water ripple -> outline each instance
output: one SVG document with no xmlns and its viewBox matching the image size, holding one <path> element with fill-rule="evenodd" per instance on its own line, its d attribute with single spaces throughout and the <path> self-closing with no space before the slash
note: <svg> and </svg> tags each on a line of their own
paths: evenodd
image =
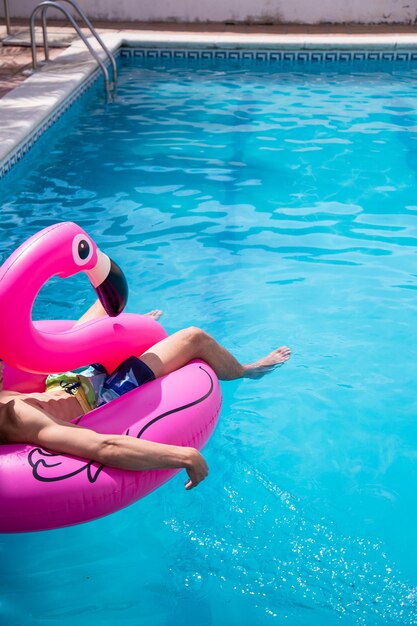
<svg viewBox="0 0 417 626">
<path fill-rule="evenodd" d="M 342 623 L 365 625 L 403 624 L 408 625 L 417 624 L 417 590 L 403 581 L 385 553 L 381 543 L 360 537 L 342 535 L 335 524 L 309 509 L 308 514 L 304 509 L 302 502 L 264 476 L 260 471 L 234 458 L 240 479 L 238 487 L 226 482 L 218 497 L 216 508 L 205 507 L 204 521 L 193 515 L 191 519 L 169 519 L 165 522 L 174 532 L 182 535 L 190 544 L 192 555 L 189 565 L 183 563 L 171 566 L 176 575 L 182 570 L 182 583 L 187 590 L 199 589 L 206 579 L 214 579 L 221 591 L 247 597 L 247 602 L 256 606 L 259 614 L 289 619 L 293 608 L 324 610 L 349 620 Z M 231 463 L 229 459 L 219 459 L 219 465 Z M 219 521 L 216 512 L 220 510 L 224 511 Z"/>
</svg>

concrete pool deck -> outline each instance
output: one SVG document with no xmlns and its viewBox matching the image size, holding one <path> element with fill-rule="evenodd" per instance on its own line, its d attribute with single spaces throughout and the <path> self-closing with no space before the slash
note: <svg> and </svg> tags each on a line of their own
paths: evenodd
<svg viewBox="0 0 417 626">
<path fill-rule="evenodd" d="M 354 26 L 337 27 L 333 26 L 308 27 L 304 26 L 238 26 L 211 24 L 207 25 L 127 24 L 110 25 L 99 23 L 95 25 L 110 50 L 115 53 L 122 45 L 149 48 L 194 48 L 229 49 L 306 50 L 345 50 L 369 48 L 373 50 L 411 50 L 417 53 L 417 27 L 388 25 L 376 27 Z M 73 36 L 70 48 L 51 48 L 52 61 L 29 77 L 24 74 L 31 66 L 30 48 L 17 48 L 4 46 L 0 47 L 0 78 L 3 97 L 0 97 L 0 177 L 9 170 L 28 148 L 57 117 L 80 93 L 80 88 L 96 73 L 97 65 L 81 40 Z M 47 30 L 55 31 L 58 37 L 71 37 L 72 27 L 51 24 Z M 4 25 L 0 30 L 0 37 L 6 34 Z"/>
<path fill-rule="evenodd" d="M 331 44 L 333 38 L 346 37 L 354 44 L 358 37 L 364 37 L 381 41 L 394 38 L 402 39 L 409 36 L 417 35 L 417 25 L 393 25 L 389 24 L 377 25 L 320 25 L 316 26 L 302 25 L 250 25 L 208 24 L 203 26 L 198 24 L 136 23 L 122 23 L 112 24 L 99 22 L 94 24 L 100 34 L 113 33 L 119 33 L 123 31 L 134 31 L 140 38 L 141 32 L 148 37 L 156 37 L 171 33 L 199 36 L 218 34 L 222 36 L 232 35 L 238 37 L 262 40 L 264 34 L 267 38 L 272 35 L 302 37 L 306 35 L 312 39 L 323 38 Z M 24 72 L 31 68 L 31 48 L 5 45 L 1 45 L 0 50 L 0 98 L 20 84 L 27 78 Z M 73 29 L 61 22 L 51 22 L 48 32 L 50 39 L 60 38 L 70 42 L 76 39 Z M 29 40 L 28 21 L 18 20 L 13 22 L 12 30 L 14 35 L 23 39 Z M 61 54 L 62 48 L 52 48 L 50 52 L 52 60 Z M 4 40 L 7 34 L 5 25 L 0 25 L 0 41 Z M 37 35 L 40 41 L 40 34 L 37 30 Z M 42 50 L 38 49 L 38 55 Z"/>
</svg>

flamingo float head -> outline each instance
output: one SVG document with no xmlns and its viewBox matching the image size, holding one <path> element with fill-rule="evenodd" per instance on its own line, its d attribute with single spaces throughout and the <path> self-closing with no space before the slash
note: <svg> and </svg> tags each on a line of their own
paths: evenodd
<svg viewBox="0 0 417 626">
<path fill-rule="evenodd" d="M 41 287 L 54 275 L 65 278 L 82 271 L 86 272 L 105 310 L 110 317 L 114 317 L 123 311 L 127 300 L 128 290 L 126 280 L 120 268 L 98 248 L 94 241 L 76 223 L 62 222 L 44 229 L 23 243 L 6 261 L 0 268 L 0 353 L 5 360 L 10 363 L 16 362 L 17 366 L 28 371 L 37 371 L 31 362 L 33 352 L 39 352 L 47 342 L 48 336 L 37 331 L 32 323 L 31 314 L 34 301 Z M 53 351 L 60 353 L 65 347 L 57 342 L 48 347 L 49 357 Z M 18 351 L 22 358 L 15 359 Z"/>
<path fill-rule="evenodd" d="M 9 258 L 0 269 L 0 301 L 7 299 L 9 306 L 15 299 L 22 300 L 22 295 L 26 295 L 29 285 L 36 289 L 35 296 L 44 283 L 55 275 L 65 278 L 82 271 L 86 272 L 105 310 L 110 317 L 116 316 L 123 311 L 126 304 L 128 292 L 127 282 L 119 266 L 100 250 L 94 242 L 80 226 L 71 222 L 62 222 L 42 230 L 22 244 Z M 11 296 L 11 291 L 15 291 L 16 297 Z M 20 286 L 25 287 L 19 292 Z"/>
<path fill-rule="evenodd" d="M 116 316 L 122 312 L 127 302 L 128 289 L 125 277 L 119 266 L 100 250 L 91 238 L 76 223 L 66 222 L 55 226 L 59 227 L 48 232 L 44 231 L 46 237 L 52 240 L 47 242 L 54 251 L 58 246 L 63 252 L 62 265 L 57 272 L 59 276 L 65 278 L 81 271 L 85 271 L 89 278 L 106 313 L 111 317 Z"/>
</svg>

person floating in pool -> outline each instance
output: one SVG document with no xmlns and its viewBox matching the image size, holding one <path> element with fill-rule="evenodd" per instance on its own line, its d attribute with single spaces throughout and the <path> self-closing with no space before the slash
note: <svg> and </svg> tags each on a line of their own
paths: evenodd
<svg viewBox="0 0 417 626">
<path fill-rule="evenodd" d="M 3 364 L 0 362 L 0 444 L 25 443 L 45 447 L 54 452 L 87 458 L 108 466 L 128 470 L 184 468 L 188 475 L 187 489 L 193 488 L 206 478 L 208 470 L 205 460 L 199 451 L 193 448 L 156 443 L 124 435 L 101 434 L 69 422 L 91 410 L 149 381 L 167 374 L 180 368 L 193 359 L 201 359 L 209 364 L 220 380 L 231 380 L 241 378 L 259 378 L 290 358 L 290 349 L 284 345 L 252 364 L 243 365 L 229 352 L 204 331 L 194 326 L 179 331 L 162 340 L 138 357 L 132 356 L 121 364 L 109 375 L 101 365 L 95 363 L 80 374 L 69 373 L 49 376 L 46 381 L 46 391 L 41 393 L 21 393 L 3 390 Z M 75 326 L 107 315 L 98 301 L 77 321 Z M 157 309 L 147 314 L 157 320 L 162 312 Z"/>
</svg>

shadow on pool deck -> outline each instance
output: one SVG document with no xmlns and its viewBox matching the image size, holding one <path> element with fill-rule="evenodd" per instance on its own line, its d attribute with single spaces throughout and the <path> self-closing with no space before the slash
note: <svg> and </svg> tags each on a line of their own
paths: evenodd
<svg viewBox="0 0 417 626">
<path fill-rule="evenodd" d="M 99 33 L 116 32 L 127 30 L 141 32 L 155 32 L 155 35 L 166 32 L 185 33 L 261 35 L 279 34 L 284 35 L 321 35 L 329 38 L 329 43 L 333 35 L 380 35 L 382 40 L 385 35 L 417 34 L 417 25 L 392 24 L 372 25 L 347 24 L 343 25 L 304 25 L 300 24 L 284 25 L 244 25 L 211 23 L 205 24 L 147 23 L 120 22 L 114 23 L 96 21 L 94 25 Z M 26 77 L 24 72 L 30 70 L 32 61 L 30 48 L 17 46 L 0 44 L 0 98 L 23 82 Z M 57 21 L 51 21 L 48 30 L 49 40 L 51 44 L 50 56 L 52 60 L 60 54 L 63 46 L 69 45 L 76 37 L 71 26 Z M 12 20 L 12 34 L 29 42 L 28 20 Z M 7 35 L 5 25 L 0 25 L 0 41 L 4 41 Z M 41 29 L 37 28 L 36 33 L 37 41 L 41 40 Z M 38 59 L 42 58 L 42 49 L 38 49 Z M 54 48 L 54 42 L 59 46 Z"/>
</svg>

